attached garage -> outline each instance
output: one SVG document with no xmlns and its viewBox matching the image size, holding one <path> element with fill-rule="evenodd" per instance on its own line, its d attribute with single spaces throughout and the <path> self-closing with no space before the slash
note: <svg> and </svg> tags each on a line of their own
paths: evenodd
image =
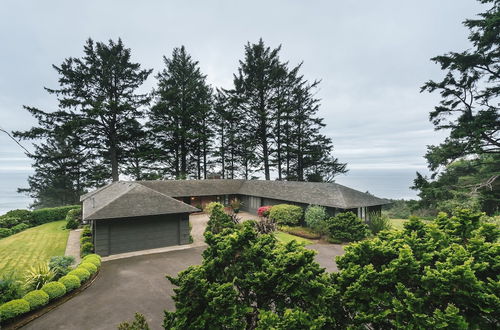
<svg viewBox="0 0 500 330">
<path fill-rule="evenodd" d="M 139 184 L 119 182 L 90 196 L 84 201 L 83 218 L 91 223 L 95 252 L 100 255 L 104 256 L 142 250 L 152 249 L 185 244 L 189 244 L 190 231 L 189 226 L 189 214 L 199 210 L 194 207 Z"/>
<path fill-rule="evenodd" d="M 176 214 L 134 217 L 116 219 L 100 220 L 94 222 L 94 240 L 97 253 L 103 256 L 141 250 L 152 249 L 176 245 L 189 244 L 189 214 Z"/>
</svg>

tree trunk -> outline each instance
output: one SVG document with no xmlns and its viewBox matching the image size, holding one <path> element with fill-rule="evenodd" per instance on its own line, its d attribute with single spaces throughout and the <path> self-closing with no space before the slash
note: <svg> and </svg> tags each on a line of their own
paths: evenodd
<svg viewBox="0 0 500 330">
<path fill-rule="evenodd" d="M 112 178 L 113 182 L 119 181 L 118 161 L 117 156 L 117 152 L 116 147 L 113 142 L 113 144 L 110 148 L 110 156 L 111 170 Z"/>
</svg>

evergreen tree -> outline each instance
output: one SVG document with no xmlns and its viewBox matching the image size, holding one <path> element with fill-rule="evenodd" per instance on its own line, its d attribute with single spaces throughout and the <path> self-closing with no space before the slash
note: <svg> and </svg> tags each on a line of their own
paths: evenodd
<svg viewBox="0 0 500 330">
<path fill-rule="evenodd" d="M 211 88 L 206 82 L 206 76 L 201 73 L 198 62 L 193 60 L 183 47 L 175 48 L 171 58 L 164 57 L 165 68 L 157 75 L 158 85 L 155 94 L 155 103 L 151 109 L 148 125 L 155 137 L 157 154 L 165 169 L 165 175 L 181 179 L 187 178 L 190 173 L 197 177 L 201 177 L 202 167 L 205 177 L 207 170 L 209 149 L 210 151 L 211 129 L 209 122 L 211 115 Z"/>
<path fill-rule="evenodd" d="M 109 164 L 111 168 L 111 177 L 113 181 L 119 180 L 120 155 L 124 147 L 124 141 L 120 138 L 128 136 L 125 131 L 129 121 L 142 117 L 141 107 L 149 104 L 150 97 L 145 94 L 137 94 L 136 91 L 148 77 L 152 70 L 141 70 L 140 64 L 131 62 L 131 50 L 126 48 L 120 38 L 117 43 L 111 40 L 107 44 L 100 42 L 95 43 L 89 38 L 84 48 L 84 56 L 80 58 L 67 58 L 61 66 L 53 66 L 60 76 L 60 89 L 46 89 L 49 93 L 57 95 L 60 109 L 69 112 L 74 111 L 80 114 L 85 123 L 86 133 L 92 137 L 92 146 Z"/>
</svg>

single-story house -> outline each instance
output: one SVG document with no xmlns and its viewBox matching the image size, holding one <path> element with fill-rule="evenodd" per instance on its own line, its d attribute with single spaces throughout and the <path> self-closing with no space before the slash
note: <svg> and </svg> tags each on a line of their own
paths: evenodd
<svg viewBox="0 0 500 330">
<path fill-rule="evenodd" d="M 171 180 L 137 181 L 130 182 L 122 181 L 115 182 L 82 196 L 80 200 L 83 204 L 83 221 L 91 223 L 96 254 L 107 255 L 189 243 L 189 214 L 201 210 L 208 202 L 217 201 L 227 205 L 232 199 L 239 199 L 242 203 L 242 210 L 253 213 L 261 206 L 285 203 L 300 205 L 304 207 L 311 204 L 324 206 L 331 215 L 347 211 L 353 211 L 361 218 L 368 220 L 371 213 L 380 212 L 382 204 L 387 204 L 388 201 L 335 183 L 247 180 L 212 179 L 208 180 Z"/>
</svg>

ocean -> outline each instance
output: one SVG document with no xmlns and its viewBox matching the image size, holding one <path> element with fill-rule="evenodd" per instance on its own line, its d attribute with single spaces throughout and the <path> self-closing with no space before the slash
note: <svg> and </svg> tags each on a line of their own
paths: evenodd
<svg viewBox="0 0 500 330">
<path fill-rule="evenodd" d="M 336 178 L 337 183 L 365 192 L 367 191 L 379 197 L 400 199 L 401 198 L 409 199 L 417 197 L 415 191 L 409 189 L 415 177 L 415 170 L 409 169 L 354 169 L 349 171 L 347 175 L 342 175 Z M 17 193 L 18 187 L 27 187 L 27 178 L 33 171 L 26 169 L 0 169 L 0 215 L 10 210 L 20 208 L 28 208 L 32 201 L 27 195 Z"/>
</svg>

